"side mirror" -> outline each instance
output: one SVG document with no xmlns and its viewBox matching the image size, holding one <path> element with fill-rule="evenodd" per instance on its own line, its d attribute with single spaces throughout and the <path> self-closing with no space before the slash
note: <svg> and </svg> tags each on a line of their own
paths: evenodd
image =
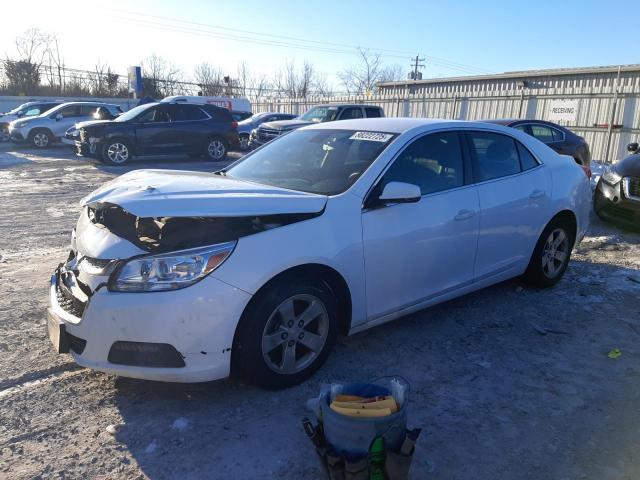
<svg viewBox="0 0 640 480">
<path fill-rule="evenodd" d="M 20 111 L 16 113 L 16 116 L 19 118 L 23 117 L 25 113 L 24 111 Z"/>
<path fill-rule="evenodd" d="M 381 195 L 378 197 L 379 203 L 383 204 L 388 203 L 413 203 L 418 202 L 421 198 L 421 191 L 419 186 L 413 184 L 401 182 L 390 182 L 385 185 Z"/>
<path fill-rule="evenodd" d="M 636 142 L 632 142 L 627 145 L 627 148 L 628 152 L 632 153 L 636 153 L 637 152 L 639 148 L 639 144 Z"/>
<path fill-rule="evenodd" d="M 62 114 L 60 113 L 59 113 L 55 116 L 55 120 L 58 121 L 62 120 L 64 118 Z"/>
</svg>

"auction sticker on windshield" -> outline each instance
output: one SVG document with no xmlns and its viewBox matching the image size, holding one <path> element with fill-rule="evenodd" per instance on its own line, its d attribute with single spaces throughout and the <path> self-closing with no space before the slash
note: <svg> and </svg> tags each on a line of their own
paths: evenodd
<svg viewBox="0 0 640 480">
<path fill-rule="evenodd" d="M 391 134 L 376 132 L 356 132 L 348 139 L 353 140 L 359 140 L 380 142 L 384 143 L 394 136 Z"/>
</svg>

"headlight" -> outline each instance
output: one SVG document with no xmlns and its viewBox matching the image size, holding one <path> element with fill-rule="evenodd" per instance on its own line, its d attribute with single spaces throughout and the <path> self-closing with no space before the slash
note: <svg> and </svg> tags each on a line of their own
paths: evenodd
<svg viewBox="0 0 640 480">
<path fill-rule="evenodd" d="M 22 128 L 27 125 L 28 122 L 24 121 L 26 122 L 13 122 L 10 124 L 10 128 L 13 129 L 18 128 Z"/>
<path fill-rule="evenodd" d="M 229 242 L 223 244 L 136 258 L 129 261 L 115 271 L 109 283 L 109 289 L 113 291 L 132 292 L 163 291 L 180 289 L 191 285 L 203 278 L 222 264 L 234 249 L 236 242 Z"/>
<path fill-rule="evenodd" d="M 607 166 L 603 172 L 602 175 L 602 179 L 607 183 L 611 185 L 615 185 L 621 181 L 622 177 L 615 172 L 610 166 Z"/>
</svg>

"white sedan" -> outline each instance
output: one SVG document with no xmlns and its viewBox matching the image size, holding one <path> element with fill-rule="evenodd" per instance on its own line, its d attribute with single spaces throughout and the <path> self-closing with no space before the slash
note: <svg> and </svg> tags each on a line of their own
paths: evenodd
<svg viewBox="0 0 640 480">
<path fill-rule="evenodd" d="M 213 173 L 149 170 L 135 170 L 111 181 L 82 200 L 83 211 L 72 235 L 72 252 L 51 278 L 48 329 L 57 351 L 70 353 L 80 365 L 122 376 L 180 382 L 210 381 L 234 373 L 265 388 L 283 388 L 305 380 L 324 363 L 339 334 L 351 334 L 518 275 L 531 286 L 548 287 L 558 282 L 567 267 L 573 246 L 585 235 L 592 201 L 589 181 L 579 166 L 523 132 L 493 124 L 419 119 L 383 118 L 332 122 L 306 127 L 288 134 L 247 155 L 224 171 Z"/>
</svg>

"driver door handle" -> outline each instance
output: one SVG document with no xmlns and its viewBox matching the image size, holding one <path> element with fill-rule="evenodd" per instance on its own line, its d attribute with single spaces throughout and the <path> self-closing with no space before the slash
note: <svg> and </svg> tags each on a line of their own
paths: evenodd
<svg viewBox="0 0 640 480">
<path fill-rule="evenodd" d="M 460 221 L 469 219 L 475 216 L 476 212 L 474 210 L 466 209 L 461 209 L 454 218 L 456 221 Z"/>
<path fill-rule="evenodd" d="M 535 199 L 543 197 L 546 193 L 544 190 L 539 190 L 537 189 L 533 191 L 529 196 L 531 199 Z"/>
</svg>

